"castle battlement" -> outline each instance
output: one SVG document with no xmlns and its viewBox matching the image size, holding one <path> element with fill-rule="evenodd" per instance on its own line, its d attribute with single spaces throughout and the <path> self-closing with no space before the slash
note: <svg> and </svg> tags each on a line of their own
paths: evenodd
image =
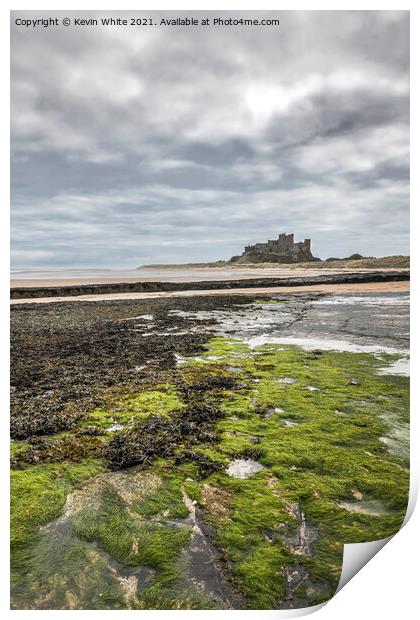
<svg viewBox="0 0 420 620">
<path fill-rule="evenodd" d="M 251 245 L 245 246 L 244 251 L 239 258 L 248 259 L 252 262 L 252 257 L 257 261 L 262 260 L 265 255 L 268 263 L 271 259 L 275 262 L 282 262 L 286 263 L 310 261 L 317 260 L 312 256 L 311 249 L 311 239 L 306 239 L 301 242 L 295 242 L 294 237 L 294 233 L 280 233 L 277 239 L 268 241 L 264 243 L 258 243 Z"/>
</svg>

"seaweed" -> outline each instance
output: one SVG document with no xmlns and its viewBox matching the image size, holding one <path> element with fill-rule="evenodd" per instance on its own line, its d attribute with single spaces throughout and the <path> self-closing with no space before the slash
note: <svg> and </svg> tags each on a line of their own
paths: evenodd
<svg viewBox="0 0 420 620">
<path fill-rule="evenodd" d="M 176 455 L 175 460 L 175 464 L 179 464 L 185 462 L 194 462 L 198 467 L 199 478 L 203 479 L 208 477 L 215 472 L 224 469 L 224 464 L 220 461 L 213 460 L 204 454 L 193 450 L 186 450 Z"/>
<path fill-rule="evenodd" d="M 156 332 L 176 323 L 188 332 L 199 323 L 170 313 L 170 309 L 232 309 L 249 299 L 230 298 L 87 304 L 53 304 L 48 308 L 28 307 L 13 310 L 14 329 L 13 432 L 16 440 L 12 445 L 12 530 L 15 606 L 35 600 L 35 608 L 53 604 L 60 608 L 157 608 L 208 608 L 224 606 L 191 586 L 188 564 L 192 514 L 199 515 L 203 531 L 223 561 L 223 574 L 241 595 L 241 606 L 260 609 L 313 605 L 332 596 L 340 576 L 344 543 L 382 538 L 396 532 L 403 521 L 408 497 L 408 380 L 404 377 L 378 375 L 377 369 L 393 362 L 394 356 L 314 350 L 309 352 L 294 346 L 265 345 L 252 350 L 239 340 L 211 336 L 205 327 L 185 335 L 147 336 L 144 325 L 136 331 L 139 314 L 151 314 Z M 265 468 L 246 480 L 229 476 L 226 469 L 234 458 L 257 459 Z M 147 570 L 144 588 L 124 593 L 124 588 L 140 570 Z M 83 495 L 83 508 L 73 515 L 74 510 Z M 102 599 L 95 600 L 95 579 Z M 20 348 L 27 342 L 28 360 Z M 47 532 L 58 537 L 49 541 Z"/>
</svg>

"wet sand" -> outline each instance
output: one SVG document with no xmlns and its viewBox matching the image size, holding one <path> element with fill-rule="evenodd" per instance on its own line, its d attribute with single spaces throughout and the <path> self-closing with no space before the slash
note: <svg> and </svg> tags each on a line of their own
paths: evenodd
<svg viewBox="0 0 420 620">
<path fill-rule="evenodd" d="M 200 268 L 164 270 L 160 269 L 151 269 L 135 270 L 113 274 L 111 272 L 98 277 L 86 270 L 85 274 L 76 275 L 72 272 L 67 276 L 62 273 L 58 277 L 22 278 L 12 278 L 10 284 L 11 288 L 24 287 L 47 287 L 76 286 L 94 284 L 113 284 L 129 282 L 185 282 L 226 280 L 271 277 L 281 278 L 298 277 L 314 277 L 324 275 L 334 275 L 346 273 L 367 273 L 379 271 L 383 272 L 398 271 L 405 272 L 409 269 L 387 268 L 343 268 L 337 269 L 295 268 L 284 268 L 247 267 L 243 268 Z"/>
<path fill-rule="evenodd" d="M 155 299 L 160 298 L 185 297 L 229 295 L 254 295 L 258 296 L 288 293 L 303 293 L 308 292 L 333 293 L 410 292 L 410 281 L 398 281 L 396 282 L 383 282 L 340 284 L 324 284 L 305 286 L 275 287 L 265 288 L 261 287 L 255 288 L 224 289 L 159 292 L 122 293 L 82 295 L 77 296 L 45 297 L 22 299 L 11 299 L 11 305 L 21 304 L 85 301 L 95 302 L 100 301 L 127 300 Z"/>
</svg>

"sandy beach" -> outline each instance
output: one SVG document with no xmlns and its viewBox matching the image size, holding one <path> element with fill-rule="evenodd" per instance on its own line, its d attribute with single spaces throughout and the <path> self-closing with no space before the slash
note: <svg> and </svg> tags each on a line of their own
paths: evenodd
<svg viewBox="0 0 420 620">
<path fill-rule="evenodd" d="M 383 282 L 344 284 L 324 284 L 308 286 L 290 287 L 253 288 L 202 290 L 176 291 L 170 292 L 152 292 L 103 294 L 74 296 L 70 297 L 45 297 L 22 299 L 13 299 L 9 302 L 13 305 L 36 303 L 50 303 L 76 301 L 88 301 L 92 302 L 99 301 L 128 300 L 154 299 L 159 298 L 234 295 L 272 295 L 278 293 L 297 293 L 314 292 L 336 294 L 340 293 L 401 292 L 409 292 L 411 286 L 407 280 L 399 282 Z"/>
<path fill-rule="evenodd" d="M 219 268 L 149 269 L 117 271 L 111 270 L 88 270 L 72 270 L 36 272 L 32 273 L 28 271 L 12 274 L 10 284 L 11 288 L 24 287 L 38 287 L 75 286 L 91 284 L 113 284 L 127 282 L 185 282 L 226 280 L 271 277 L 281 278 L 298 277 L 314 277 L 326 274 L 326 269 L 306 268 L 286 268 L 274 267 L 270 268 L 252 267 L 242 268 Z M 378 268 L 342 268 L 338 269 L 328 269 L 328 275 L 333 275 L 347 273 L 366 273 L 378 271 Z M 405 273 L 409 269 L 400 269 L 399 268 L 380 268 L 380 272 L 400 271 Z"/>
</svg>

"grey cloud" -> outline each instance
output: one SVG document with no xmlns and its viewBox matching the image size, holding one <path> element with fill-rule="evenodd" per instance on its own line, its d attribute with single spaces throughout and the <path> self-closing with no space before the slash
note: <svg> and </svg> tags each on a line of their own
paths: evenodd
<svg viewBox="0 0 420 620">
<path fill-rule="evenodd" d="M 251 12 L 251 16 L 280 18 L 282 26 L 270 28 L 207 29 L 157 28 L 137 30 L 109 29 L 12 29 L 12 229 L 14 266 L 133 266 L 140 262 L 211 260 L 236 254 L 245 242 L 263 239 L 281 230 L 292 230 L 300 237 L 312 236 L 317 255 L 408 253 L 408 138 L 409 12 L 353 11 L 284 12 Z M 28 16 L 28 12 L 14 12 L 11 17 Z M 60 15 L 52 10 L 43 16 Z M 211 17 L 221 12 L 204 12 Z"/>
</svg>

